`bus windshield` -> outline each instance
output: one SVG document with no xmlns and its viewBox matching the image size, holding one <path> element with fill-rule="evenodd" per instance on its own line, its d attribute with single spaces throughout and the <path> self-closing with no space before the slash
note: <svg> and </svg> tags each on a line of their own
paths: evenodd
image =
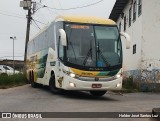
<svg viewBox="0 0 160 121">
<path fill-rule="evenodd" d="M 80 24 L 70 23 L 66 23 L 65 25 L 65 29 L 67 37 L 67 46 L 65 49 L 66 57 L 66 61 L 72 64 L 75 64 L 80 66 L 91 67 L 103 67 L 114 66 L 118 65 L 122 63 L 122 49 L 121 44 L 120 35 L 116 26 L 98 25 Z"/>
</svg>

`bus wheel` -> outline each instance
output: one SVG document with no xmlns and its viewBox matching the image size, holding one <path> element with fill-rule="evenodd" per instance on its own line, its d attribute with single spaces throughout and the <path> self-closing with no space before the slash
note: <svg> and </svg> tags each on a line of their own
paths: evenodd
<svg viewBox="0 0 160 121">
<path fill-rule="evenodd" d="M 60 89 L 56 88 L 55 83 L 55 78 L 54 74 L 53 74 L 50 79 L 49 83 L 49 87 L 52 93 L 57 94 L 60 92 Z"/>
<path fill-rule="evenodd" d="M 34 74 L 32 72 L 30 75 L 30 79 L 31 85 L 33 88 L 37 88 L 38 86 L 38 84 L 34 82 Z"/>
<path fill-rule="evenodd" d="M 107 92 L 105 91 L 90 91 L 90 93 L 94 96 L 98 97 L 102 96 Z"/>
</svg>

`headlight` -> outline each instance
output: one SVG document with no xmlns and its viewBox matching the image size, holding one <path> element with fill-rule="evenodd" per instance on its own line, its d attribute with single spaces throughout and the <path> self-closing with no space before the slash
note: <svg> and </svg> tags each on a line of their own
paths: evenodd
<svg viewBox="0 0 160 121">
<path fill-rule="evenodd" d="M 63 72 L 73 78 L 75 78 L 77 75 L 68 71 L 64 70 L 63 71 Z"/>
<path fill-rule="evenodd" d="M 69 85 L 72 87 L 76 87 L 75 83 L 70 82 Z"/>
<path fill-rule="evenodd" d="M 72 73 L 68 74 L 73 78 L 75 78 L 76 75 Z"/>
<path fill-rule="evenodd" d="M 121 74 L 118 74 L 115 76 L 117 79 L 121 77 Z"/>
<path fill-rule="evenodd" d="M 121 83 L 119 83 L 116 85 L 116 89 L 117 88 L 121 86 Z"/>
</svg>

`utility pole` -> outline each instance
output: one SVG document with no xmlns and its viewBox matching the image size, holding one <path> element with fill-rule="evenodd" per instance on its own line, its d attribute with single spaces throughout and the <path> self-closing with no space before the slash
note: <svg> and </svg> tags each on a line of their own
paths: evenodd
<svg viewBox="0 0 160 121">
<path fill-rule="evenodd" d="M 31 15 L 31 9 L 29 9 L 28 12 L 27 19 L 27 23 L 26 36 L 25 47 L 24 60 L 24 73 L 26 76 L 26 71 L 27 57 L 27 47 L 29 39 L 30 31 Z"/>
<path fill-rule="evenodd" d="M 26 75 L 26 71 L 27 59 L 27 46 L 29 41 L 30 31 L 30 25 L 32 18 L 32 14 L 33 14 L 39 9 L 43 7 L 41 7 L 36 10 L 36 2 L 32 2 L 32 0 L 22 0 L 24 1 L 20 1 L 20 7 L 23 7 L 24 10 L 28 10 L 27 21 L 26 37 L 25 46 L 24 61 L 24 75 Z M 45 7 L 47 6 L 42 6 Z"/>
<path fill-rule="evenodd" d="M 20 7 L 23 7 L 24 10 L 28 10 L 27 21 L 26 37 L 25 46 L 24 61 L 24 75 L 26 75 L 26 71 L 27 57 L 27 47 L 29 39 L 30 31 L 30 25 L 32 17 L 30 16 L 32 15 L 31 11 L 32 7 L 31 9 L 32 5 L 32 0 L 22 0 L 24 1 L 20 1 Z"/>
<path fill-rule="evenodd" d="M 16 39 L 15 35 L 14 37 L 11 37 L 9 38 L 13 40 L 13 74 L 15 74 L 15 67 L 14 54 L 14 40 Z"/>
</svg>

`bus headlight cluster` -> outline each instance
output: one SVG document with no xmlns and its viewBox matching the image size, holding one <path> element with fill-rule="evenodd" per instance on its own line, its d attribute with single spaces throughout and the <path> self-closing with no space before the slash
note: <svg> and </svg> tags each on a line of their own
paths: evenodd
<svg viewBox="0 0 160 121">
<path fill-rule="evenodd" d="M 119 74 L 117 74 L 115 77 L 118 79 L 119 78 L 123 75 Z"/>
<path fill-rule="evenodd" d="M 116 86 L 116 88 L 119 88 L 121 85 L 121 83 L 118 83 Z"/>
<path fill-rule="evenodd" d="M 73 78 L 76 78 L 77 75 L 68 71 L 64 70 L 63 71 L 63 72 Z"/>
<path fill-rule="evenodd" d="M 73 78 L 75 78 L 76 75 L 72 73 L 68 74 Z"/>
</svg>

